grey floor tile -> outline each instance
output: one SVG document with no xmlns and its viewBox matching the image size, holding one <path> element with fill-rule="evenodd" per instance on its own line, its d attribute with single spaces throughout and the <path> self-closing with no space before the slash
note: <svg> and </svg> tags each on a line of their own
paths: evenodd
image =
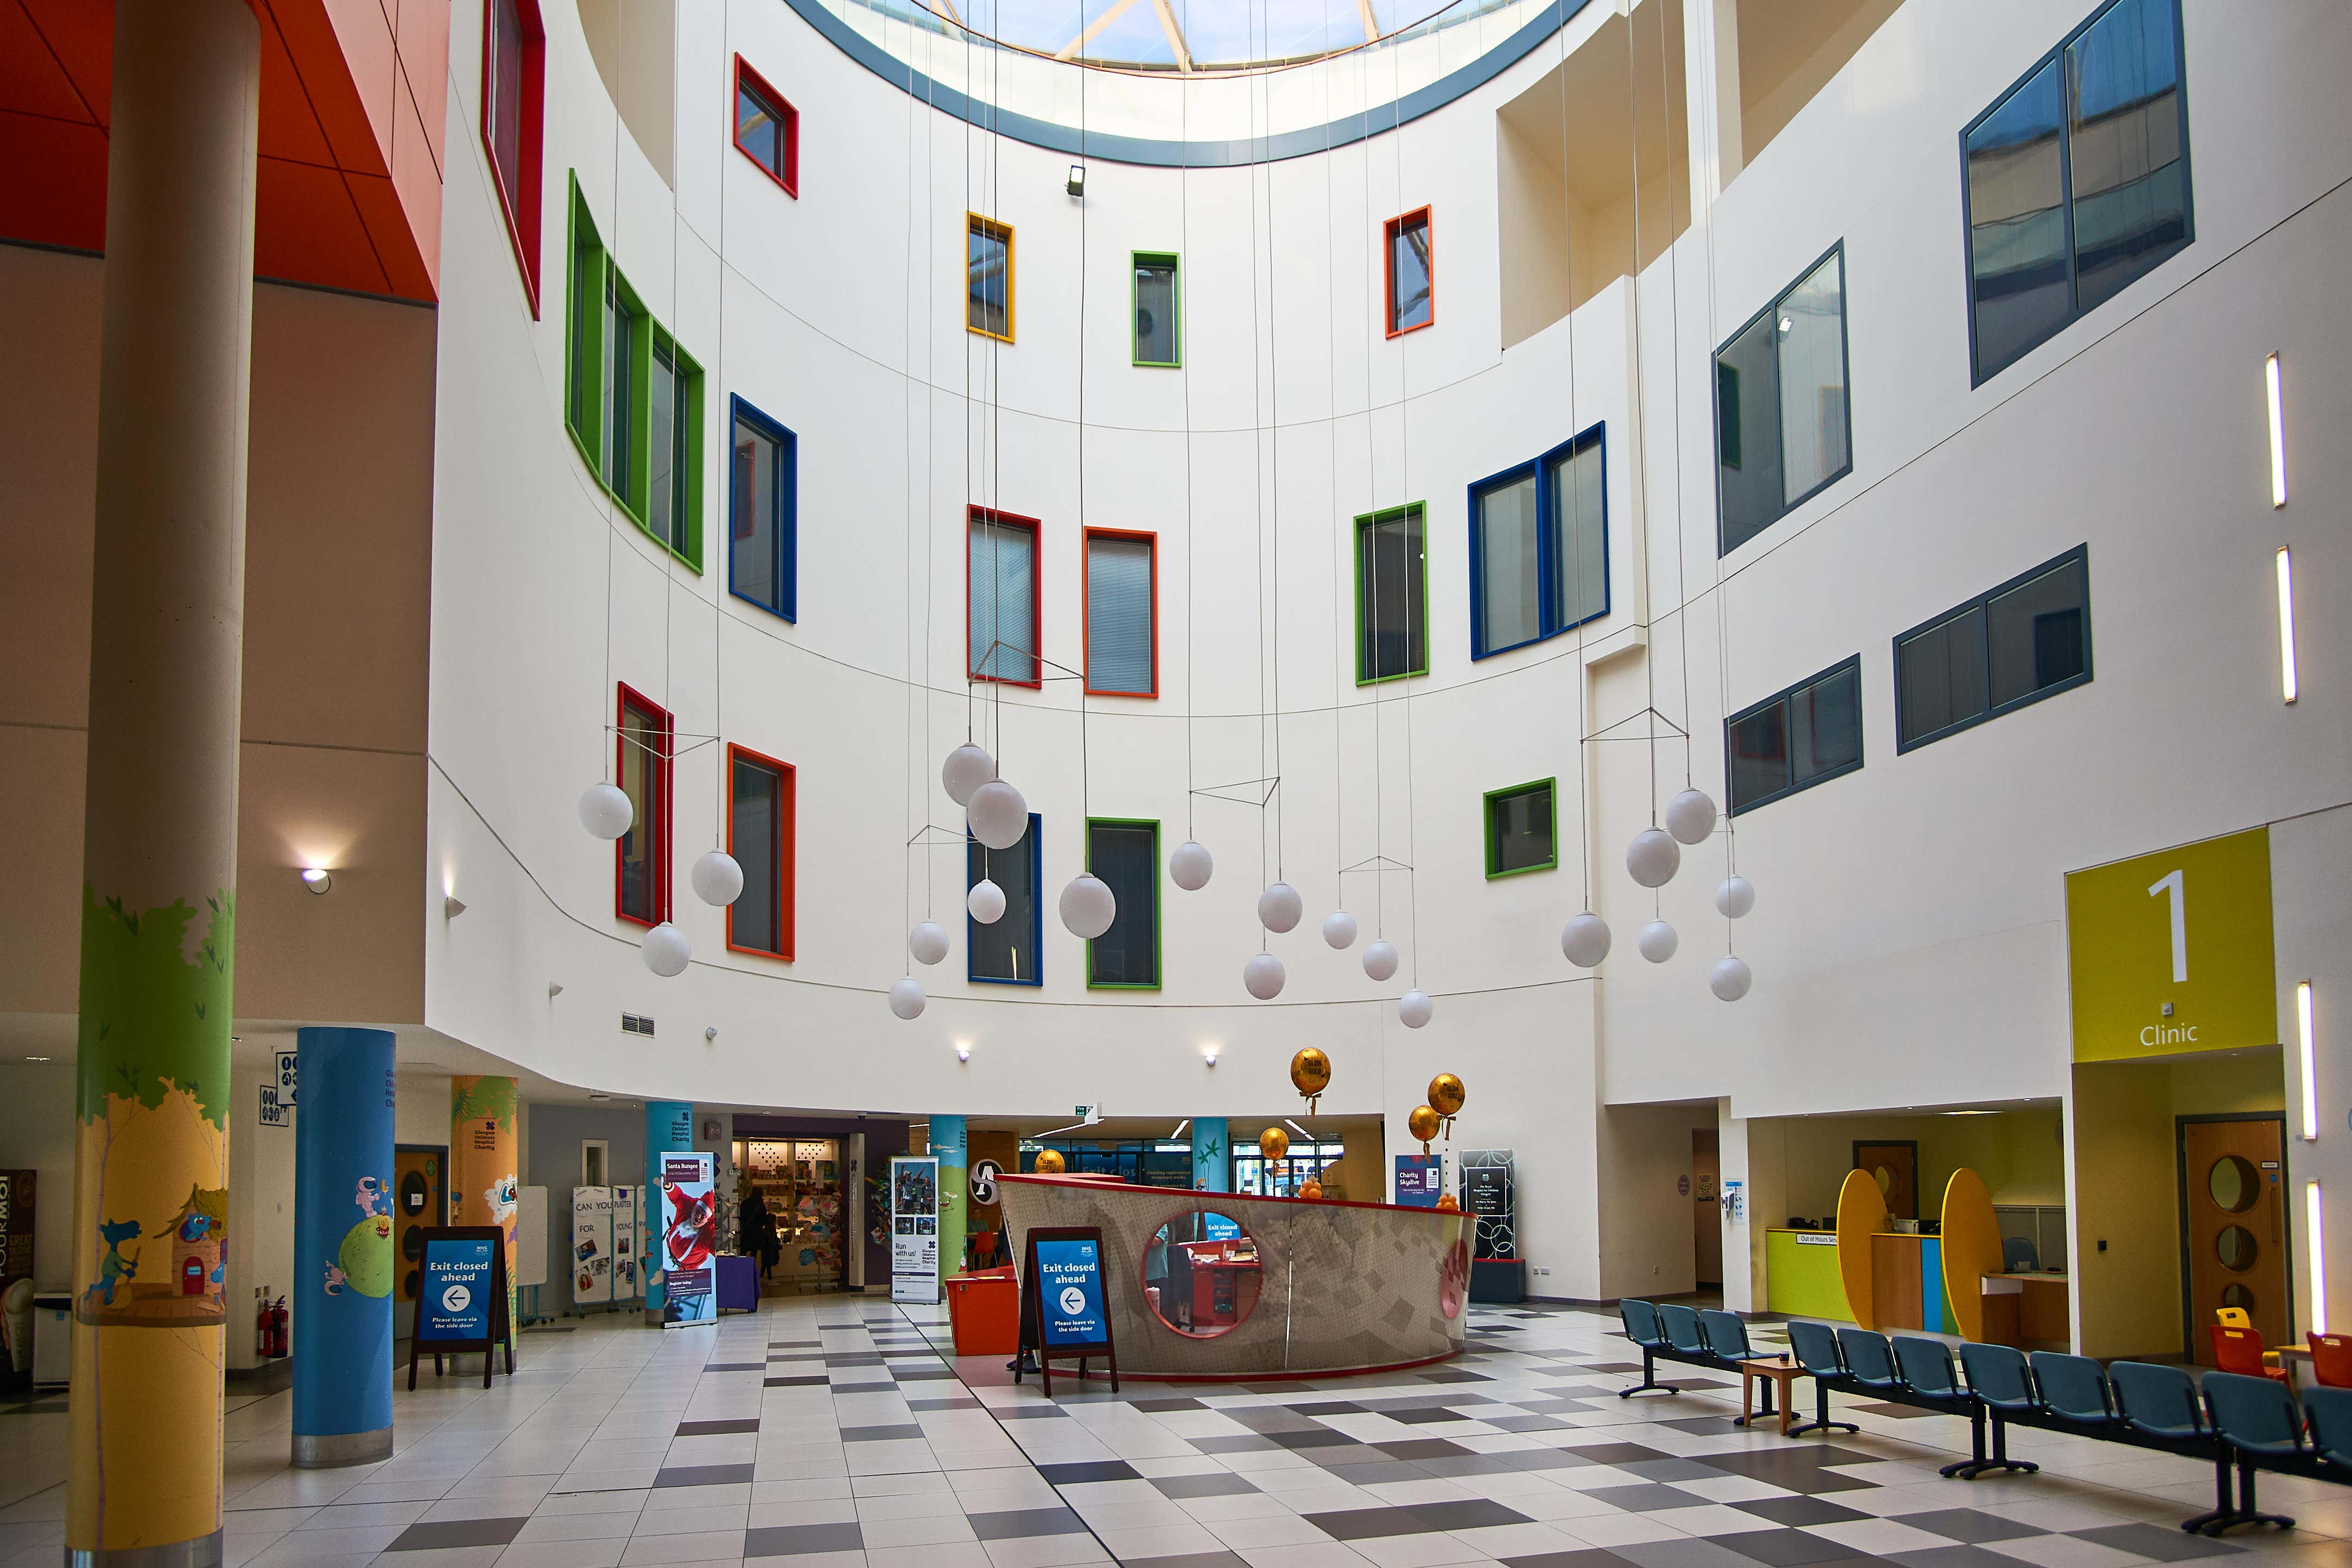
<svg viewBox="0 0 2352 1568">
<path fill-rule="evenodd" d="M 1449 1531 L 1532 1522 L 1529 1517 L 1486 1498 L 1406 1505 L 1409 1511 L 1425 1522 L 1426 1528 Z"/>
<path fill-rule="evenodd" d="M 1812 1565 L 1842 1560 L 1852 1555 L 1850 1550 L 1798 1529 L 1787 1528 L 1775 1530 L 1748 1531 L 1711 1538 L 1720 1544 L 1739 1554 L 1779 1568 L 1809 1568 Z M 1999 1568 L 1999 1565 L 1979 1565 L 1979 1568 Z"/>
<path fill-rule="evenodd" d="M 845 1443 L 918 1440 L 924 1437 L 923 1427 L 915 1422 L 857 1427 L 840 1427 L 840 1438 Z"/>
<path fill-rule="evenodd" d="M 754 1465 L 746 1463 L 733 1464 L 672 1466 L 660 1469 L 650 1484 L 656 1489 L 720 1485 L 749 1484 L 753 1480 Z"/>
<path fill-rule="evenodd" d="M 1122 1460 L 1040 1464 L 1036 1467 L 1038 1473 L 1050 1484 L 1057 1486 L 1140 1479 L 1133 1467 Z"/>
<path fill-rule="evenodd" d="M 1869 1516 L 1858 1511 L 1809 1494 L 1790 1497 L 1761 1499 L 1734 1503 L 1730 1506 L 1790 1527 L 1846 1521 Z"/>
<path fill-rule="evenodd" d="M 1154 1477 L 1152 1483 L 1163 1495 L 1172 1500 L 1238 1495 L 1256 1492 L 1260 1490 L 1242 1476 L 1226 1472 Z"/>
<path fill-rule="evenodd" d="M 681 1422 L 676 1429 L 676 1435 L 680 1437 L 758 1433 L 761 1428 L 760 1417 L 751 1417 L 744 1419 L 708 1420 Z"/>
<path fill-rule="evenodd" d="M 1972 1508 L 1954 1508 L 1919 1512 L 1907 1512 L 1894 1516 L 1904 1523 L 1964 1542 L 1981 1542 L 2048 1533 L 2038 1528 Z"/>
<path fill-rule="evenodd" d="M 1066 1508 L 1040 1508 L 974 1513 L 968 1516 L 973 1534 L 982 1542 L 1059 1534 L 1087 1533 L 1087 1523 L 1074 1511 Z"/>
<path fill-rule="evenodd" d="M 1304 1518 L 1335 1540 L 1345 1541 L 1429 1532 L 1434 1528 L 1411 1511 L 1401 1507 L 1375 1507 L 1307 1514 Z"/>
<path fill-rule="evenodd" d="M 2220 1540 L 2186 1534 L 2179 1530 L 2144 1523 L 2126 1523 L 2110 1527 L 2070 1531 L 2073 1537 L 2165 1563 L 2242 1552 L 2243 1549 Z M 2273 1502 L 2273 1511 L 2284 1511 Z M 1904 1522 L 1916 1522 L 1907 1517 Z"/>
<path fill-rule="evenodd" d="M 862 1550 L 864 1542 L 861 1526 L 854 1521 L 750 1528 L 745 1533 L 742 1554 L 745 1558 L 794 1556 L 823 1552 Z"/>
<path fill-rule="evenodd" d="M 395 1552 L 446 1548 L 504 1546 L 513 1542 L 529 1522 L 529 1516 L 504 1518 L 423 1521 L 407 1526 L 385 1549 Z"/>
</svg>

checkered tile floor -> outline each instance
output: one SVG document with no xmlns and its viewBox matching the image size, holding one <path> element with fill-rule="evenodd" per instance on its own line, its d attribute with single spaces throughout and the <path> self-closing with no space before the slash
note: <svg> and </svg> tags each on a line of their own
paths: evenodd
<svg viewBox="0 0 2352 1568">
<path fill-rule="evenodd" d="M 1111 1562 L 1158 1568 L 1424 1568 L 1498 1563 L 1516 1568 L 1826 1568 L 1883 1558 L 1904 1568 L 2109 1568 L 2245 1554 L 2248 1568 L 2352 1568 L 2352 1490 L 2266 1476 L 2264 1505 L 2299 1517 L 2297 1531 L 2203 1541 L 2174 1527 L 2210 1500 L 2210 1470 L 2188 1460 L 2051 1434 L 2018 1432 L 2012 1452 L 2045 1465 L 2041 1476 L 1947 1481 L 1935 1469 L 1966 1447 L 1964 1422 L 1839 1400 L 1862 1434 L 1790 1440 L 1730 1426 L 1737 1385 L 1707 1373 L 1676 1377 L 1677 1393 L 1618 1399 L 1640 1371 L 1611 1316 L 1580 1311 L 1474 1310 L 1468 1346 L 1455 1364 L 1389 1376 L 1244 1386 L 1058 1383 L 1056 1402 L 1011 1380 L 1000 1357 L 949 1359 L 943 1312 L 854 1298 L 779 1301 L 709 1329 L 656 1331 L 615 1316 L 521 1340 L 520 1375 L 486 1391 L 457 1372 L 395 1396 L 399 1452 L 381 1466 L 305 1473 L 287 1468 L 289 1395 L 233 1399 L 226 1424 L 227 1563 L 283 1568 L 628 1568 L 636 1564 L 759 1563 L 782 1568 L 1066 1568 Z M 63 1536 L 62 1413 L 44 1409 L 0 1423 L 0 1568 L 58 1563 Z"/>
</svg>

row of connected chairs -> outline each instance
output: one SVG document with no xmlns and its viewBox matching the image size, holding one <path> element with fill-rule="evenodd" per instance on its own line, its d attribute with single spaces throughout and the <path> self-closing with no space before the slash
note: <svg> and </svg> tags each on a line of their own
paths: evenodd
<svg viewBox="0 0 2352 1568">
<path fill-rule="evenodd" d="M 1645 1392 L 1676 1392 L 1671 1386 L 1655 1382 L 1655 1362 L 1659 1359 L 1723 1370 L 1738 1370 L 1739 1362 L 1763 1359 L 1748 1339 L 1744 1322 L 1731 1312 L 1701 1310 L 1676 1303 L 1654 1303 L 1628 1299 L 1620 1301 L 1620 1315 L 1630 1341 L 1643 1352 L 1643 1383 L 1620 1393 L 1621 1398 Z M 1766 1380 L 1761 1407 L 1753 1417 L 1744 1416 L 1734 1422 L 1739 1426 L 1779 1415 L 1773 1405 L 1770 1381 Z M 1811 1427 L 1790 1427 L 1791 1436 Z"/>
</svg>

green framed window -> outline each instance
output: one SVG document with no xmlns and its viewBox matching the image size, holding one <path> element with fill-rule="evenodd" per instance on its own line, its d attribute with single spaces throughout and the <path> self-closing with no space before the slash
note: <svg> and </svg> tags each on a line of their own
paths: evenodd
<svg viewBox="0 0 2352 1568">
<path fill-rule="evenodd" d="M 1357 682 L 1359 685 L 1427 674 L 1427 597 L 1424 507 L 1418 502 L 1356 517 L 1355 560 L 1357 630 Z"/>
<path fill-rule="evenodd" d="M 1181 350 L 1178 255 L 1171 253 L 1133 252 L 1132 287 L 1134 324 L 1133 363 L 1138 367 L 1180 368 Z"/>
<path fill-rule="evenodd" d="M 658 326 L 652 329 L 649 384 L 648 476 L 645 490 L 646 530 L 673 553 L 698 570 L 702 560 L 702 443 L 704 382 L 701 368 Z"/>
<path fill-rule="evenodd" d="M 1557 868 L 1556 779 L 1547 779 L 1486 793 L 1484 797 L 1486 874 L 1489 879 Z"/>
<path fill-rule="evenodd" d="M 1117 909 L 1109 930 L 1087 942 L 1087 982 L 1089 988 L 1160 988 L 1160 974 L 1159 825 L 1158 821 L 1088 818 L 1087 827 L 1087 868 L 1111 888 Z"/>
</svg>

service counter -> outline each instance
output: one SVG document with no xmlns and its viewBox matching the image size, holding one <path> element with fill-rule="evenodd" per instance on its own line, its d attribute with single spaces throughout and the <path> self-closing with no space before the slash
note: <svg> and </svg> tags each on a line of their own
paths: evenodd
<svg viewBox="0 0 2352 1568">
<path fill-rule="evenodd" d="M 1025 1236 L 1032 1228 L 1090 1227 L 1101 1231 L 1104 1289 L 1122 1376 L 1213 1381 L 1383 1370 L 1441 1360 L 1460 1352 L 1465 1330 L 1470 1257 L 1470 1217 L 1427 1208 L 1147 1187 L 1078 1176 L 1004 1175 L 998 1185 L 1013 1260 L 1025 1256 Z"/>
<path fill-rule="evenodd" d="M 1960 1332 L 1943 1283 L 1942 1246 L 1939 1237 L 1874 1231 L 1864 1235 L 1877 1328 L 1884 1331 Z M 1772 1228 L 1767 1232 L 1767 1306 L 1772 1312 L 1837 1321 L 1853 1321 L 1841 1269 L 1840 1236 L 1833 1232 Z"/>
</svg>

